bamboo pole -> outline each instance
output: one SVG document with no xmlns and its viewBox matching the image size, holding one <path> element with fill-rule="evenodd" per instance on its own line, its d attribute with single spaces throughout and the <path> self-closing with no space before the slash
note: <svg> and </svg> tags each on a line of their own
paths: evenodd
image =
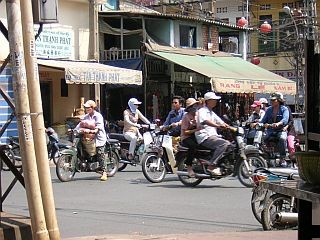
<svg viewBox="0 0 320 240">
<path fill-rule="evenodd" d="M 60 240 L 60 235 L 56 215 L 50 171 L 46 141 L 45 133 L 44 118 L 43 114 L 41 94 L 37 61 L 36 57 L 35 48 L 34 26 L 32 12 L 32 5 L 30 0 L 23 0 L 21 3 L 22 24 L 24 48 L 25 50 L 24 54 L 26 67 L 28 91 L 29 95 L 32 127 L 35 147 L 36 160 L 38 171 L 42 199 L 47 228 L 50 236 L 50 240 Z"/>
<path fill-rule="evenodd" d="M 20 0 L 6 0 L 6 6 L 8 25 L 8 29 L 10 52 L 10 58 L 12 70 L 14 95 L 15 97 L 16 115 L 19 134 L 20 149 L 23 161 L 22 161 L 27 199 L 30 213 L 33 236 L 34 240 L 46 240 L 50 238 L 46 227 L 46 223 L 43 208 L 42 200 L 40 192 L 40 187 L 36 162 L 34 145 L 32 132 L 30 112 L 28 94 L 26 74 L 24 57 L 21 22 L 21 15 Z"/>
</svg>

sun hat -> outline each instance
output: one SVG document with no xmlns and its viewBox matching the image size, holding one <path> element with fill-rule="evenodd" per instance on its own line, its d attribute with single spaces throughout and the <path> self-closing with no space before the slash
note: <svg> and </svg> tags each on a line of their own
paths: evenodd
<svg viewBox="0 0 320 240">
<path fill-rule="evenodd" d="M 191 107 L 195 104 L 199 103 L 200 102 L 193 98 L 188 98 L 186 101 L 186 110 Z"/>
<path fill-rule="evenodd" d="M 128 102 L 128 104 L 139 105 L 142 103 L 135 98 L 130 98 Z"/>
<path fill-rule="evenodd" d="M 95 108 L 96 107 L 96 103 L 92 100 L 87 100 L 89 101 L 85 101 L 87 102 L 82 105 L 86 108 L 91 108 L 89 107 Z"/>
<path fill-rule="evenodd" d="M 221 97 L 216 95 L 214 92 L 206 92 L 208 93 L 204 94 L 204 98 L 206 101 L 209 100 L 214 99 L 212 100 L 217 100 L 221 99 Z"/>
<path fill-rule="evenodd" d="M 261 102 L 259 101 L 254 101 L 252 105 L 250 106 L 254 108 L 258 106 L 261 106 Z"/>
<path fill-rule="evenodd" d="M 279 92 L 275 92 L 274 94 L 273 92 L 270 98 L 270 100 L 277 100 L 281 102 L 283 102 L 284 101 L 283 94 Z"/>
</svg>

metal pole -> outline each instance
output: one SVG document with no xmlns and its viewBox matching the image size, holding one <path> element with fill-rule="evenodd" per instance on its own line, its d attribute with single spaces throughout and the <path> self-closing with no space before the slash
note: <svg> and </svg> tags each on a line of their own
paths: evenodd
<svg viewBox="0 0 320 240">
<path fill-rule="evenodd" d="M 46 227 L 46 223 L 40 191 L 40 187 L 36 162 L 35 150 L 32 131 L 28 93 L 27 85 L 26 72 L 24 58 L 22 31 L 20 0 L 6 0 L 6 6 L 8 25 L 10 56 L 12 71 L 16 111 L 17 122 L 19 133 L 19 138 L 21 154 L 23 160 L 22 164 L 26 189 L 27 198 L 31 220 L 33 238 L 37 240 L 49 240 L 49 235 Z"/>
<path fill-rule="evenodd" d="M 36 161 L 37 165 L 44 211 L 48 231 L 51 240 L 60 240 L 60 234 L 57 222 L 55 208 L 52 186 L 46 142 L 44 120 L 40 86 L 38 68 L 35 50 L 34 26 L 32 12 L 31 0 L 25 0 L 21 2 L 22 25 L 25 54 L 24 54 L 26 65 L 27 81 L 30 103 L 30 107 L 32 126 L 35 147 Z"/>
</svg>

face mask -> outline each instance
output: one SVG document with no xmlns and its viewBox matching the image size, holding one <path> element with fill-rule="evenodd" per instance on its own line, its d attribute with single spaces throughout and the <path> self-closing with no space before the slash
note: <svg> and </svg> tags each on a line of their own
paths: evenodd
<svg viewBox="0 0 320 240">
<path fill-rule="evenodd" d="M 128 105 L 131 111 L 131 112 L 135 114 L 138 107 L 138 106 L 133 104 L 130 102 L 129 101 Z"/>
</svg>

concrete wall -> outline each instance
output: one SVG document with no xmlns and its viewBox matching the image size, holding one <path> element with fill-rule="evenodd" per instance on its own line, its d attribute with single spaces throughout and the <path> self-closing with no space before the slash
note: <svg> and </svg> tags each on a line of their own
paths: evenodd
<svg viewBox="0 0 320 240">
<path fill-rule="evenodd" d="M 71 48 L 72 46 L 72 53 L 69 59 L 84 60 L 88 60 L 89 46 L 89 0 L 59 0 L 58 5 L 58 14 L 59 24 L 48 24 L 44 25 L 44 30 L 48 31 L 57 29 L 71 33 L 72 37 Z M 64 77 L 64 72 L 57 72 L 49 68 L 44 69 L 40 67 L 40 81 L 49 81 L 52 87 L 51 92 L 51 96 L 47 96 L 52 98 L 51 104 L 52 120 L 53 123 L 64 123 L 66 117 L 71 116 L 73 112 L 73 110 L 80 107 L 80 98 L 84 97 L 86 101 L 90 95 L 90 91 L 91 85 L 68 85 L 68 97 L 61 97 L 60 79 Z M 7 40 L 0 33 L 0 66 L 9 53 L 9 45 Z M 1 1 L 0 6 L 0 19 L 7 27 L 6 12 L 6 1 Z M 38 25 L 35 25 L 35 29 L 37 29 Z M 48 99 L 43 99 L 43 101 L 48 101 Z"/>
<path fill-rule="evenodd" d="M 217 0 L 215 4 L 215 13 L 217 18 L 224 19 L 228 18 L 230 24 L 236 24 L 236 19 L 239 17 L 245 16 L 246 12 L 240 11 L 239 11 L 238 7 L 241 7 L 246 4 L 246 1 L 240 0 Z M 227 12 L 222 12 L 218 13 L 217 10 L 219 8 L 227 8 Z"/>
<path fill-rule="evenodd" d="M 59 24 L 45 24 L 44 27 L 45 29 L 56 28 L 60 27 L 65 29 L 69 29 L 73 32 L 74 40 L 72 44 L 74 48 L 72 57 L 69 59 L 77 59 L 86 60 L 88 59 L 89 43 L 89 8 L 88 1 L 62 0 L 58 0 L 58 16 Z M 9 52 L 9 46 L 7 41 L 1 33 L 0 38 L 0 61 L 5 59 Z M 0 18 L 3 23 L 7 26 L 6 7 L 6 2 L 1 0 L 0 7 Z M 35 25 L 36 30 L 39 25 Z"/>
</svg>

